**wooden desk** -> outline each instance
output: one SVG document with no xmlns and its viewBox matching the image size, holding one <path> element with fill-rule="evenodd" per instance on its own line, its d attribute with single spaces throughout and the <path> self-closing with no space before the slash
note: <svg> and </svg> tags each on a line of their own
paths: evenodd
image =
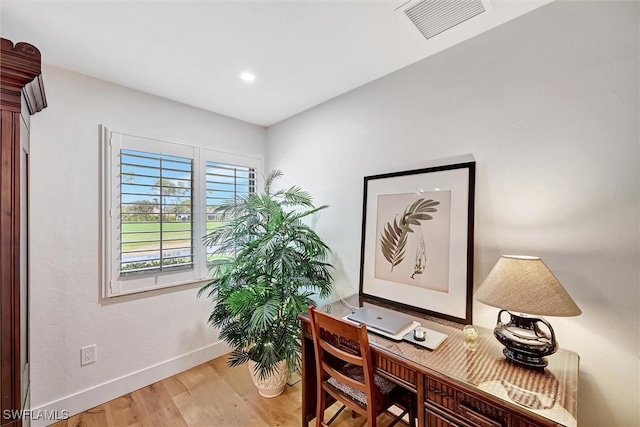
<svg viewBox="0 0 640 427">
<path fill-rule="evenodd" d="M 575 352 L 561 350 L 548 358 L 549 364 L 545 371 L 524 368 L 506 360 L 502 353 L 502 346 L 494 337 L 492 331 L 478 328 L 480 333 L 475 346 L 465 343 L 462 332 L 462 325 L 429 316 L 399 310 L 420 322 L 424 327 L 447 334 L 447 338 L 434 352 L 403 341 L 397 342 L 372 333 L 369 334 L 374 365 L 377 373 L 416 393 L 418 404 L 418 426 L 513 427 L 554 426 L 577 426 L 577 394 L 579 357 Z M 316 390 L 315 359 L 308 316 L 300 315 L 303 325 L 302 353 L 302 425 L 306 427 L 315 416 Z M 352 312 L 343 303 L 337 302 L 319 309 L 340 318 Z M 352 306 L 374 305 L 386 309 L 393 308 L 355 295 L 345 300 Z"/>
</svg>

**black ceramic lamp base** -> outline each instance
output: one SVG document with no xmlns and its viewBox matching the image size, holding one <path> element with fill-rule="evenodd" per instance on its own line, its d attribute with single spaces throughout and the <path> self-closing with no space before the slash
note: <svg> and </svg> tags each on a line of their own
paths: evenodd
<svg viewBox="0 0 640 427">
<path fill-rule="evenodd" d="M 545 320 L 541 318 L 529 317 L 521 315 L 516 315 L 506 310 L 501 310 L 498 315 L 498 319 L 497 324 L 494 330 L 494 336 L 506 347 L 503 351 L 504 355 L 510 360 L 518 364 L 532 368 L 543 369 L 549 364 L 544 357 L 552 354 L 556 352 L 558 347 L 554 332 L 550 324 Z M 509 322 L 504 324 L 501 319 L 502 312 L 509 314 L 510 318 Z M 543 324 L 550 331 L 548 333 L 540 328 L 539 324 Z"/>
</svg>

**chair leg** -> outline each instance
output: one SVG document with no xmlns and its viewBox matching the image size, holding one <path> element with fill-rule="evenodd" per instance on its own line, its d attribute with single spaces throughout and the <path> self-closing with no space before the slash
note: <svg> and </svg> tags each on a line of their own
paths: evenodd
<svg viewBox="0 0 640 427">
<path fill-rule="evenodd" d="M 329 425 L 341 414 L 346 407 L 346 405 L 343 405 L 334 415 L 326 424 Z M 352 412 L 353 414 L 353 411 Z"/>
<path fill-rule="evenodd" d="M 324 424 L 324 415 L 326 400 L 325 391 L 321 388 L 319 388 L 317 398 L 316 405 L 316 427 L 321 427 L 326 424 Z"/>
</svg>

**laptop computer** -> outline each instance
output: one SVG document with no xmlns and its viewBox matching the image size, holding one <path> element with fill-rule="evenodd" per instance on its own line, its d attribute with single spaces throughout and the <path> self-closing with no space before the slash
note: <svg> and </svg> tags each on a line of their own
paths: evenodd
<svg viewBox="0 0 640 427">
<path fill-rule="evenodd" d="M 413 324 L 413 320 L 396 313 L 388 311 L 377 310 L 369 307 L 362 307 L 346 317 L 350 320 L 384 332 L 391 335 L 396 335 Z"/>
</svg>

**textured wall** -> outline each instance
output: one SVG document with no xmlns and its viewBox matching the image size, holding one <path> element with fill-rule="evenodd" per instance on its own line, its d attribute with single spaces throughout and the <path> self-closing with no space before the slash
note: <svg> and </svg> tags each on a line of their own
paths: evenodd
<svg viewBox="0 0 640 427">
<path fill-rule="evenodd" d="M 264 157 L 266 129 L 53 67 L 44 67 L 44 76 L 49 106 L 32 119 L 31 152 L 31 254 L 31 348 L 32 406 L 36 408 L 72 396 L 50 409 L 80 409 L 91 401 L 123 394 L 122 387 L 146 385 L 159 375 L 157 365 L 169 362 L 186 369 L 190 359 L 180 362 L 182 356 L 201 351 L 203 355 L 224 353 L 227 346 L 218 346 L 217 332 L 206 324 L 211 307 L 208 299 L 196 299 L 197 285 L 102 300 L 99 282 L 100 266 L 99 244 L 100 226 L 99 125 L 103 124 L 114 130 L 134 132 L 141 135 L 185 142 L 226 151 Z M 80 367 L 80 347 L 97 344 L 98 362 Z M 131 382 L 126 377 L 143 370 L 152 370 Z"/>
<path fill-rule="evenodd" d="M 579 423 L 583 426 L 639 426 L 639 302 L 639 17 L 638 2 L 555 2 L 479 36 L 268 128 L 268 168 L 283 168 L 288 181 L 311 191 L 318 203 L 332 205 L 315 220 L 319 231 L 334 251 L 338 295 L 344 296 L 358 291 L 363 176 L 419 168 L 431 160 L 472 153 L 477 160 L 475 256 L 475 282 L 477 287 L 501 254 L 517 253 L 541 256 L 585 313 L 577 318 L 551 318 L 561 346 L 580 353 Z M 475 302 L 474 322 L 492 328 L 498 310 Z"/>
</svg>

